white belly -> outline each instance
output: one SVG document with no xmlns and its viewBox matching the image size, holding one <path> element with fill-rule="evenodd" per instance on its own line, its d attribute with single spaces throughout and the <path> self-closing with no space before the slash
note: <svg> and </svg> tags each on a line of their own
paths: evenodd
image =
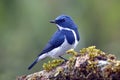
<svg viewBox="0 0 120 80">
<path fill-rule="evenodd" d="M 49 52 L 48 53 L 50 57 L 55 58 L 59 58 L 57 57 L 61 56 L 65 54 L 67 50 L 72 49 L 73 49 L 77 46 L 78 42 L 79 41 L 75 41 L 75 43 L 71 45 L 68 43 L 66 39 L 65 39 L 64 43 L 60 46 L 56 48 Z"/>
</svg>

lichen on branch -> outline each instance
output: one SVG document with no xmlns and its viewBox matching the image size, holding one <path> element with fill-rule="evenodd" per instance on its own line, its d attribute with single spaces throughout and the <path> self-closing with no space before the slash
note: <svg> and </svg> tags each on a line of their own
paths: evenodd
<svg viewBox="0 0 120 80">
<path fill-rule="evenodd" d="M 44 70 L 28 75 L 22 76 L 17 78 L 17 80 L 120 80 L 120 61 L 116 59 L 116 56 L 112 54 L 108 54 L 104 52 L 99 49 L 95 49 L 97 48 L 94 46 L 89 46 L 91 47 L 81 49 L 80 52 L 77 52 L 72 49 L 65 52 L 72 55 L 67 62 L 65 62 L 62 60 L 57 60 L 49 61 L 48 63 L 44 63 L 43 68 Z"/>
</svg>

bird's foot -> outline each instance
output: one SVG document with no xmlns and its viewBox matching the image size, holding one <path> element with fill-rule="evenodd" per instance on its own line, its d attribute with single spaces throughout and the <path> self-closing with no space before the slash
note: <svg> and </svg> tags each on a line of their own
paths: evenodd
<svg viewBox="0 0 120 80">
<path fill-rule="evenodd" d="M 61 56 L 58 57 L 62 59 L 66 62 L 68 61 L 68 60 Z"/>
</svg>

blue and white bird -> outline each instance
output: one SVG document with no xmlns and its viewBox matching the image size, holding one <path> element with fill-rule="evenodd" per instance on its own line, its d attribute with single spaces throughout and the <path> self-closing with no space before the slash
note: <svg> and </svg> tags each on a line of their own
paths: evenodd
<svg viewBox="0 0 120 80">
<path fill-rule="evenodd" d="M 39 61 L 47 57 L 58 58 L 60 58 L 65 59 L 61 56 L 65 54 L 67 50 L 72 49 L 74 49 L 77 45 L 80 39 L 77 25 L 76 25 L 70 16 L 65 15 L 61 15 L 59 16 L 54 20 L 50 21 L 50 23 L 54 23 L 56 24 L 58 29 L 57 30 L 52 37 L 48 42 L 44 49 L 42 51 L 37 57 L 33 63 L 28 67 L 28 71 L 29 70 Z"/>
</svg>

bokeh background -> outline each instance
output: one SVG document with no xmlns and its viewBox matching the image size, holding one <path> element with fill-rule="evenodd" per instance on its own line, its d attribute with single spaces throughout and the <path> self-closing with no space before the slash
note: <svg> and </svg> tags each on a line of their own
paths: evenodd
<svg viewBox="0 0 120 80">
<path fill-rule="evenodd" d="M 95 45 L 100 49 L 108 53 L 112 53 L 116 55 L 117 55 L 118 59 L 120 59 L 120 0 L 0 0 L 0 80 L 15 80 L 17 76 L 21 76 L 20 75 L 32 73 L 38 71 L 42 69 L 42 65 L 43 63 L 48 61 L 49 58 L 39 62 L 32 70 L 28 71 L 27 68 L 33 61 L 43 48 L 52 35 L 56 30 L 57 29 L 55 25 L 49 23 L 49 20 L 51 20 L 55 18 L 59 15 L 64 14 L 70 15 L 78 26 L 81 38 L 81 40 L 79 44 L 76 49 L 78 52 L 81 48 L 86 47 L 93 45 Z"/>
</svg>

